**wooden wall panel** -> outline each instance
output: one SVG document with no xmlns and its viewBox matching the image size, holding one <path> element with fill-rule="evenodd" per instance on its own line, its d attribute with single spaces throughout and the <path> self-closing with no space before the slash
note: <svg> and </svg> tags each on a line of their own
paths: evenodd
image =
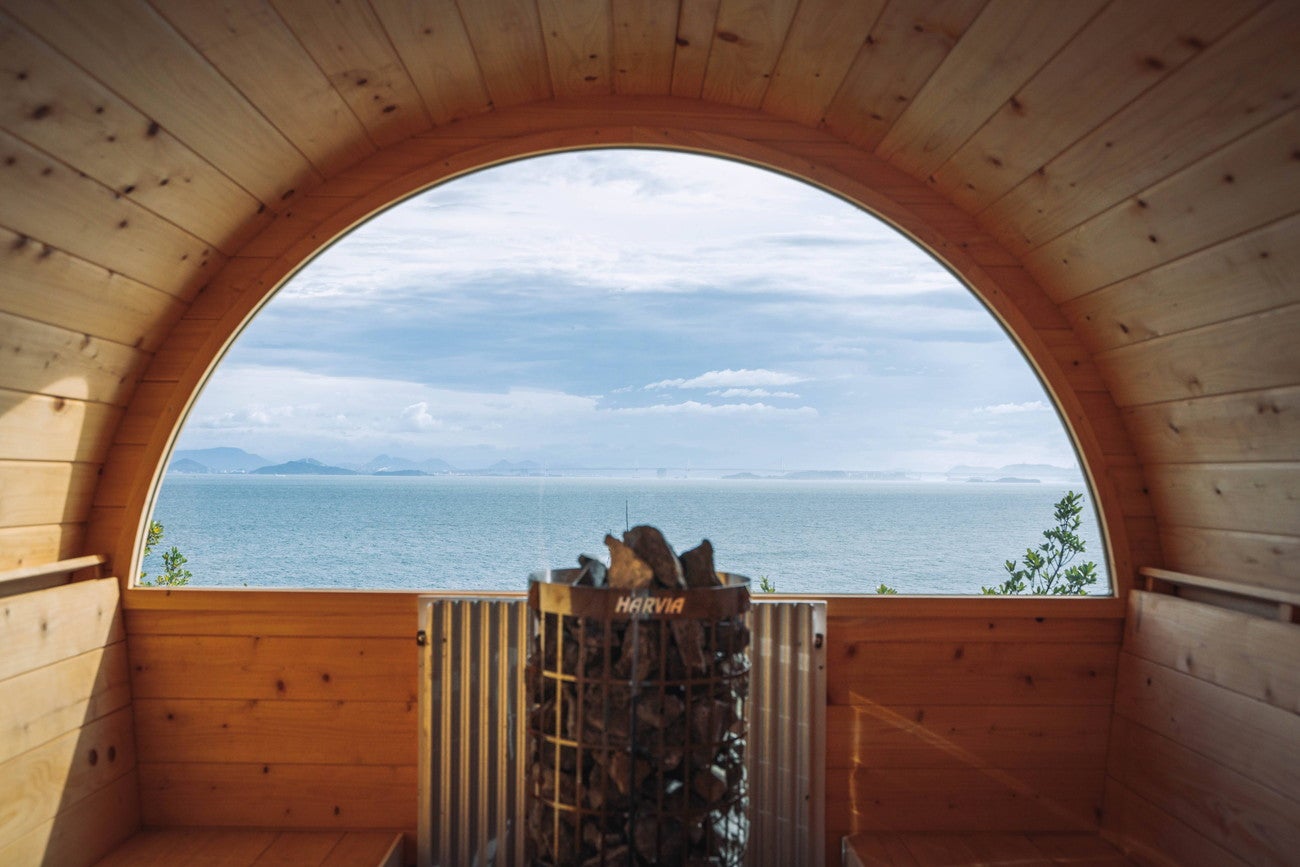
<svg viewBox="0 0 1300 867">
<path fill-rule="evenodd" d="M 1294 590 L 1300 586 L 1300 541 L 1297 537 L 1171 526 L 1160 529 L 1167 567 L 1180 571 L 1240 582 L 1245 590 L 1255 587 Z"/>
<path fill-rule="evenodd" d="M 712 37 L 719 8 L 720 0 L 681 0 L 677 26 L 676 47 L 673 64 L 672 95 L 692 99 L 700 98 L 712 44 Z"/>
<path fill-rule="evenodd" d="M 751 108 L 760 106 L 779 57 L 797 5 L 797 0 L 772 0 L 766 3 L 750 3 L 743 0 L 720 0 L 702 92 L 703 100 Z"/>
<path fill-rule="evenodd" d="M 94 464 L 0 460 L 0 527 L 18 527 L 84 521 L 97 480 L 97 468 Z"/>
<path fill-rule="evenodd" d="M 459 3 L 458 7 L 493 106 L 497 108 L 544 99 L 551 96 L 546 56 L 536 4 L 525 0 L 503 0 L 499 3 Z"/>
<path fill-rule="evenodd" d="M 884 0 L 868 0 L 856 3 L 843 3 L 836 0 L 804 0 L 798 7 L 762 103 L 763 111 L 809 126 L 817 125 L 857 56 L 885 4 Z"/>
<path fill-rule="evenodd" d="M 1136 851 L 1176 859 L 1184 852 L 1188 863 L 1290 864 L 1300 847 L 1300 711 L 1300 685 L 1296 674 L 1300 653 L 1300 625 L 1261 618 L 1173 597 L 1135 591 L 1131 596 L 1129 622 L 1120 669 L 1109 758 L 1106 829 Z M 1228 856 L 1212 863 L 1211 855 L 1220 853 Z"/>
<path fill-rule="evenodd" d="M 428 114 L 435 124 L 442 124 L 483 112 L 491 107 L 485 86 L 463 23 L 453 0 L 432 0 L 419 4 L 396 0 L 371 0 L 370 5 L 374 10 L 418 91 Z"/>
<path fill-rule="evenodd" d="M 86 532 L 84 523 L 76 522 L 65 524 L 24 526 L 0 528 L 0 570 L 41 565 L 76 556 L 82 549 L 82 543 Z"/>
<path fill-rule="evenodd" d="M 0 599 L 0 696 L 0 863 L 89 865 L 139 827 L 135 773 L 135 737 L 127 674 L 127 658 L 116 577 L 57 586 Z"/>
<path fill-rule="evenodd" d="M 0 356 L 5 359 L 5 385 L 12 389 L 57 397 L 81 399 L 118 406 L 124 406 L 149 359 L 149 355 L 136 349 L 81 333 L 0 312 Z"/>
<path fill-rule="evenodd" d="M 0 388 L 0 459 L 102 463 L 121 410 L 105 404 L 32 394 Z"/>
<path fill-rule="evenodd" d="M 1300 534 L 1300 464 L 1254 463 L 1250 464 L 1148 464 L 1146 477 L 1152 500 L 1163 519 L 1170 525 L 1286 535 Z"/>
<path fill-rule="evenodd" d="M 642 0 L 612 0 L 610 5 L 612 20 L 612 62 L 614 93 L 634 95 L 663 95 L 671 92 L 679 10 L 679 3 L 672 0 L 649 2 Z"/>
<path fill-rule="evenodd" d="M 539 0 L 537 5 L 550 71 L 551 90 L 557 98 L 566 98 L 607 94 L 613 90 L 611 12 L 609 0 Z"/>
<path fill-rule="evenodd" d="M 1300 441 L 1300 385 L 1254 391 L 1245 391 L 1203 398 L 1179 400 L 1124 408 L 1122 414 L 1143 459 L 1153 461 L 1175 457 L 1181 462 L 1286 461 L 1296 458 L 1295 444 Z"/>
</svg>

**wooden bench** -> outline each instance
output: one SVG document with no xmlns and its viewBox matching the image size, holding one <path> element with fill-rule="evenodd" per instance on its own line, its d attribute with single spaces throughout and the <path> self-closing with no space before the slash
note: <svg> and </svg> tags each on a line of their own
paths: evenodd
<svg viewBox="0 0 1300 867">
<path fill-rule="evenodd" d="M 1132 867 L 1133 863 L 1118 850 L 1094 833 L 1036 833 L 1028 834 L 987 832 L 983 833 L 863 833 L 843 838 L 843 867 L 974 867 L 978 865 L 1014 865 L 1018 867 L 1056 867 L 1063 864 L 1072 867 Z"/>
<path fill-rule="evenodd" d="M 220 865 L 227 867 L 248 867 L 268 865 L 291 865 L 295 867 L 401 867 L 405 864 L 402 835 L 388 832 L 316 832 L 251 829 L 166 828 L 140 831 L 98 862 L 96 867 L 147 867 L 152 864 L 173 867 Z"/>
</svg>

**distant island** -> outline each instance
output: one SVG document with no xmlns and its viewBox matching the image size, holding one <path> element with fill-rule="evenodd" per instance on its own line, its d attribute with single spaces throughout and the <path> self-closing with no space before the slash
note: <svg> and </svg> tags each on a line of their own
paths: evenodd
<svg viewBox="0 0 1300 867">
<path fill-rule="evenodd" d="M 1005 483 L 1028 484 L 1037 484 L 1041 483 L 1041 479 L 1031 478 L 1007 477 L 998 478 L 993 480 L 972 477 L 965 480 L 970 483 Z"/>
<path fill-rule="evenodd" d="M 267 475 L 330 475 L 335 476 L 346 475 L 350 476 L 361 475 L 357 471 L 335 466 L 330 466 L 309 458 L 279 464 L 261 467 L 250 472 L 254 474 Z"/>
<path fill-rule="evenodd" d="M 749 471 L 721 476 L 727 480 L 858 480 L 885 481 L 900 481 L 917 480 L 917 476 L 901 471 L 852 471 L 830 470 L 805 470 L 773 475 L 759 475 Z"/>
</svg>

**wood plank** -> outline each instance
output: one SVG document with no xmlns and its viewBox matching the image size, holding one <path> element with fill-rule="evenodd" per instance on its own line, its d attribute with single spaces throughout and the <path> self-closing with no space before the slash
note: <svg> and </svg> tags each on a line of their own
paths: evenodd
<svg viewBox="0 0 1300 867">
<path fill-rule="evenodd" d="M 1239 582 L 1247 593 L 1254 587 L 1285 589 L 1293 592 L 1300 588 L 1300 539 L 1295 537 L 1171 526 L 1165 526 L 1160 529 L 1166 564 L 1175 569 Z"/>
<path fill-rule="evenodd" d="M 850 706 L 832 705 L 827 707 L 826 766 L 838 769 L 863 765 L 872 767 L 1071 768 L 1097 768 L 1104 767 L 1111 710 L 1106 706 L 920 706 L 892 707 L 881 705 L 857 704 Z M 832 667 L 827 676 L 833 678 L 838 674 Z"/>
<path fill-rule="evenodd" d="M 1102 8 L 1101 0 L 1055 4 L 1026 5 L 1015 0 L 991 0 L 877 145 L 875 153 L 918 179 L 926 179 L 962 145 Z"/>
<path fill-rule="evenodd" d="M 701 94 L 710 56 L 720 0 L 681 0 L 678 18 L 672 82 L 672 96 L 698 99 Z"/>
<path fill-rule="evenodd" d="M 8 847 L 0 848 L 0 864 L 48 864 L 63 867 L 88 867 L 98 861 L 139 828 L 140 818 L 136 773 L 132 770 L 85 799 L 69 805 L 55 818 L 31 830 Z"/>
<path fill-rule="evenodd" d="M 354 832 L 345 833 L 339 843 L 322 864 L 321 867 L 355 867 L 362 864 L 368 867 L 399 867 L 406 863 L 403 857 L 403 841 L 401 835 L 382 832 Z"/>
<path fill-rule="evenodd" d="M 1170 75 L 1228 29 L 1263 4 L 1257 0 L 1225 5 L 1209 0 L 1150 0 L 1142 3 L 1111 3 L 1103 9 L 1053 58 L 1009 98 L 971 138 L 934 172 L 936 187 L 969 212 L 982 210 L 1158 81 Z"/>
<path fill-rule="evenodd" d="M 611 0 L 614 93 L 633 95 L 665 95 L 671 92 L 679 4 L 673 0 Z"/>
<path fill-rule="evenodd" d="M 0 228 L 0 258 L 6 279 L 0 282 L 0 307 L 12 314 L 151 352 L 159 346 L 170 327 L 185 309 L 180 301 L 164 292 L 4 229 Z"/>
<path fill-rule="evenodd" d="M 320 180 L 303 155 L 148 4 L 137 0 L 107 0 L 90 4 L 61 0 L 34 4 L 5 0 L 3 7 L 65 55 L 74 58 L 88 72 L 201 155 L 263 203 L 273 207 L 289 190 L 300 189 Z"/>
<path fill-rule="evenodd" d="M 415 829 L 417 822 L 417 775 L 415 765 L 386 766 L 259 763 L 184 763 L 140 764 L 140 791 L 145 823 L 160 825 L 202 825 L 226 827 L 367 828 Z"/>
<path fill-rule="evenodd" d="M 423 595 L 438 596 L 409 591 L 357 590 L 337 590 L 323 591 L 307 588 L 269 590 L 265 589 L 231 588 L 217 589 L 186 588 L 182 590 L 129 589 L 123 596 L 123 608 L 130 610 L 181 612 L 191 611 L 234 613 L 238 614 L 263 612 L 288 616 L 340 615 L 361 618 L 373 615 L 407 615 L 413 629 L 418 621 L 418 600 Z M 523 598 L 524 593 L 499 593 L 502 597 Z M 449 591 L 444 595 L 455 596 L 455 592 Z M 478 595 L 498 595 L 493 592 Z"/>
<path fill-rule="evenodd" d="M 324 765 L 416 765 L 416 703 L 331 701 L 135 699 L 134 703 L 141 761 L 152 763 L 278 763 Z"/>
<path fill-rule="evenodd" d="M 250 864 L 276 840 L 278 832 L 270 830 L 218 830 L 203 828 L 156 828 L 143 830 L 94 866 L 97 867 L 136 867 L 143 864 L 209 864 L 233 867 Z"/>
<path fill-rule="evenodd" d="M 137 698 L 200 698 L 249 699 L 417 701 L 417 660 L 413 637 L 374 639 L 347 638 L 168 636 L 134 634 L 131 638 L 133 695 Z"/>
<path fill-rule="evenodd" d="M 0 124 L 10 133 L 81 172 L 229 254 L 248 233 L 247 223 L 256 223 L 260 202 L 163 129 L 146 136 L 152 120 L 5 15 L 0 14 L 0 56 L 5 57 L 6 70 L 22 70 L 23 76 L 11 76 L 9 85 L 0 91 Z"/>
<path fill-rule="evenodd" d="M 1040 282 L 1070 286 L 1070 291 L 1081 294 L 1133 276 L 1231 237 L 1293 215 L 1300 196 L 1300 171 L 1295 170 L 1294 154 L 1300 146 L 1300 111 L 1292 110 L 1185 168 L 1065 232 L 1025 255 L 1024 265 Z"/>
<path fill-rule="evenodd" d="M 80 552 L 85 534 L 85 524 L 80 523 L 12 527 L 0 527 L 0 569 L 12 569 L 29 567 L 65 559 Z"/>
<path fill-rule="evenodd" d="M 126 613 L 126 630 L 131 637 L 155 635 L 178 636 L 291 636 L 316 638 L 339 637 L 403 639 L 414 640 L 415 618 L 414 610 L 380 614 L 354 614 L 341 610 L 325 613 L 300 614 L 290 611 L 174 611 L 133 609 Z"/>
<path fill-rule="evenodd" d="M 0 681 L 122 640 L 123 632 L 118 603 L 118 581 L 113 577 L 70 584 L 0 600 L 0 642 L 7 650 L 0 658 Z"/>
<path fill-rule="evenodd" d="M 60 560 L 40 565 L 0 571 L 0 582 L 8 589 L 16 583 L 32 579 L 62 577 L 70 580 L 61 583 L 71 583 L 78 571 L 87 574 L 102 572 L 101 568 L 107 561 L 106 555 L 84 555 L 79 557 Z M 93 577 L 103 577 L 96 573 Z M 6 595 L 18 595 L 11 592 Z"/>
<path fill-rule="evenodd" d="M 362 125 L 296 36 L 269 3 L 252 0 L 233 0 L 219 4 L 161 3 L 156 10 L 200 52 L 204 58 L 239 90 L 240 95 L 273 121 L 277 130 L 299 150 L 320 175 L 327 176 L 375 151 Z M 279 209 L 283 188 L 267 204 Z"/>
<path fill-rule="evenodd" d="M 844 840 L 845 856 L 844 867 L 905 867 L 918 867 L 916 860 L 907 846 L 903 835 L 894 833 L 858 833 Z"/>
<path fill-rule="evenodd" d="M 975 864 L 979 860 L 968 844 L 968 834 L 904 834 L 901 839 L 918 867 L 952 867 L 952 865 Z"/>
<path fill-rule="evenodd" d="M 762 103 L 765 112 L 809 126 L 818 124 L 853 64 L 885 4 L 884 0 L 845 3 L 834 0 L 805 0 L 799 6 L 785 39 L 785 43 Z"/>
<path fill-rule="evenodd" d="M 397 0 L 371 0 L 371 4 L 422 99 L 427 113 L 435 124 L 443 124 L 487 111 L 490 107 L 488 94 L 460 15 L 453 0 L 427 0 L 418 4 Z"/>
<path fill-rule="evenodd" d="M 551 96 L 546 56 L 536 4 L 527 0 L 503 0 L 494 4 L 474 3 L 459 3 L 458 7 L 494 108 L 545 99 Z"/>
<path fill-rule="evenodd" d="M 1047 645 L 883 642 L 871 645 L 869 651 L 845 660 L 827 658 L 838 674 L 828 684 L 828 703 L 838 705 L 880 704 L 889 705 L 1110 705 L 1118 650 L 1113 644 Z"/>
<path fill-rule="evenodd" d="M 9 527 L 45 524 L 76 523 L 86 519 L 98 474 L 96 465 L 80 463 L 15 461 L 0 461 L 0 526 Z"/>
<path fill-rule="evenodd" d="M 1300 215 L 1288 217 L 1066 302 L 1061 308 L 1094 353 L 1280 307 L 1290 302 L 1296 279 L 1300 276 L 1300 251 L 1292 241 L 1300 234 Z"/>
<path fill-rule="evenodd" d="M 878 769 L 862 767 L 850 773 L 827 774 L 827 827 L 869 831 L 934 831 L 969 832 L 1083 831 L 1096 829 L 1102 801 L 1103 771 L 1099 768 L 1094 771 L 1026 768 L 1006 771 L 995 769 Z"/>
<path fill-rule="evenodd" d="M 1213 464 L 1151 464 L 1146 467 L 1146 477 L 1155 509 L 1162 521 L 1181 526 L 1288 535 L 1300 534 L 1300 463 L 1257 463 L 1241 464 L 1217 463 Z"/>
<path fill-rule="evenodd" d="M 887 4 L 831 103 L 824 112 L 826 125 L 834 134 L 869 152 L 875 149 L 929 78 L 941 64 L 987 4 L 987 0 L 943 0 L 924 4 L 895 2 Z"/>
<path fill-rule="evenodd" d="M 325 5 L 309 0 L 270 0 L 296 37 L 327 77 L 334 90 L 342 96 L 373 142 L 381 148 L 428 128 L 431 124 L 418 91 L 392 46 L 378 18 L 365 0 L 341 0 Z"/>
<path fill-rule="evenodd" d="M 702 89 L 702 98 L 709 101 L 757 109 L 762 103 L 770 77 L 775 68 L 798 2 L 794 0 L 770 0 L 766 3 L 749 0 L 722 0 L 719 6 Z"/>
<path fill-rule="evenodd" d="M 1188 825 L 1200 830 L 1215 843 L 1253 864 L 1287 865 L 1300 847 L 1300 826 L 1295 820 L 1300 804 L 1256 783 L 1230 769 L 1122 717 L 1117 717 L 1113 728 L 1110 773 L 1138 794 Z"/>
<path fill-rule="evenodd" d="M 1120 852 L 1100 837 L 1092 834 L 1031 834 L 1026 836 L 1035 847 L 1055 865 L 1075 865 L 1075 867 L 1127 867 L 1131 864 Z"/>
<path fill-rule="evenodd" d="M 171 286 L 194 285 L 216 270 L 222 257 L 205 243 L 118 193 L 0 130 L 0 162 L 6 187 L 25 190 L 24 195 L 0 197 L 0 224 L 29 240 L 57 247 L 104 268 L 120 272 L 151 286 Z"/>
<path fill-rule="evenodd" d="M 1293 713 L 1300 713 L 1300 626 L 1265 619 L 1173 597 L 1136 590 L 1130 594 L 1130 614 L 1126 628 L 1124 651 Z"/>
<path fill-rule="evenodd" d="M 123 410 L 105 404 L 32 394 L 0 388 L 0 459 L 102 463 L 111 443 L 112 432 Z"/>
<path fill-rule="evenodd" d="M 135 761 L 131 711 L 127 706 L 0 764 L 0 778 L 7 782 L 0 790 L 0 849 L 15 842 L 25 834 L 57 816 L 67 805 L 83 799 L 104 788 L 131 770 Z"/>
<path fill-rule="evenodd" d="M 158 425 L 175 423 L 180 417 L 188 396 L 178 395 L 174 382 L 156 382 L 142 381 L 135 389 L 128 410 L 118 427 L 114 442 L 115 446 L 135 445 L 143 446 L 148 444 Z"/>
<path fill-rule="evenodd" d="M 1118 618 L 1056 618 L 1051 616 L 1015 617 L 1008 616 L 968 617 L 947 616 L 921 617 L 892 616 L 881 610 L 874 615 L 836 615 L 829 618 L 827 642 L 829 658 L 851 657 L 859 653 L 869 654 L 873 643 L 902 641 L 947 643 L 968 641 L 976 643 L 1004 642 L 1027 643 L 1101 643 L 1120 644 L 1124 625 Z"/>
<path fill-rule="evenodd" d="M 274 842 L 251 863 L 256 866 L 280 864 L 285 865 L 316 865 L 321 863 L 339 843 L 342 838 L 342 833 L 298 832 L 285 831 L 277 834 Z"/>
<path fill-rule="evenodd" d="M 1247 591 L 1237 582 L 1154 567 L 1142 567 L 1139 571 L 1140 578 L 1154 582 L 1150 589 L 1158 588 L 1163 592 L 1168 592 L 1171 586 L 1175 594 L 1190 599 L 1190 590 L 1211 591 L 1221 596 L 1225 594 L 1247 597 L 1240 601 L 1263 605 L 1268 613 L 1263 615 L 1271 619 L 1287 619 L 1278 617 L 1277 605 L 1295 606 L 1300 605 L 1300 592 L 1260 588 Z"/>
<path fill-rule="evenodd" d="M 1122 599 L 1098 597 L 959 597 L 879 596 L 875 595 L 851 596 L 777 593 L 772 595 L 772 600 L 805 599 L 819 599 L 826 602 L 831 632 L 842 618 L 867 617 L 894 617 L 904 619 L 959 618 L 987 622 L 987 618 L 1002 619 L 1033 619 L 1041 617 L 1052 620 L 1076 619 L 1124 619 L 1127 605 Z"/>
<path fill-rule="evenodd" d="M 558 98 L 569 98 L 612 93 L 613 84 L 610 6 L 608 0 L 538 0 L 537 8 L 545 43 L 552 93 Z"/>
<path fill-rule="evenodd" d="M 1121 412 L 1145 462 L 1166 462 L 1176 458 L 1179 462 L 1286 461 L 1295 457 L 1294 444 L 1300 440 L 1300 385 L 1174 401 L 1126 408 Z"/>
<path fill-rule="evenodd" d="M 1115 712 L 1130 721 L 1187 748 L 1296 802 L 1300 802 L 1300 777 L 1294 772 L 1300 765 L 1300 716 L 1126 653 L 1122 654 L 1117 685 Z"/>
<path fill-rule="evenodd" d="M 0 681 L 0 763 L 47 743 L 92 721 L 129 706 L 131 698 L 125 642 L 115 643 Z"/>
<path fill-rule="evenodd" d="M 5 357 L 5 386 L 11 389 L 59 397 L 87 400 L 124 407 L 138 378 L 149 360 L 149 354 L 123 344 L 0 312 L 0 357 Z"/>
<path fill-rule="evenodd" d="M 1300 76 L 1300 57 L 1290 48 L 1299 13 L 1292 3 L 1273 2 L 1231 30 L 1178 70 L 1079 140 L 981 213 L 981 221 L 1014 251 L 1031 250 L 1176 171 L 1191 164 L 1295 106 L 1298 95 L 1292 85 Z"/>
<path fill-rule="evenodd" d="M 1106 836 L 1116 838 L 1143 867 L 1244 867 L 1246 863 L 1136 793 L 1114 778 L 1108 778 L 1106 789 Z"/>
<path fill-rule="evenodd" d="M 1116 402 L 1123 407 L 1243 391 L 1297 385 L 1296 371 L 1300 370 L 1300 342 L 1293 338 L 1300 330 L 1300 303 L 1097 354 L 1094 358 L 1109 383 Z"/>
</svg>

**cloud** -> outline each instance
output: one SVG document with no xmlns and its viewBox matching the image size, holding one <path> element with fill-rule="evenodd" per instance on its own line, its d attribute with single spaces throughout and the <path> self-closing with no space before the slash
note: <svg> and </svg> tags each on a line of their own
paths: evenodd
<svg viewBox="0 0 1300 867">
<path fill-rule="evenodd" d="M 819 413 L 811 407 L 783 408 L 761 403 L 744 403 L 708 404 L 695 401 L 685 401 L 677 404 L 661 404 L 639 407 L 626 407 L 607 410 L 610 414 L 627 415 L 760 415 L 783 416 L 816 417 Z"/>
<path fill-rule="evenodd" d="M 1051 407 L 1046 402 L 1039 400 L 1020 403 L 1005 403 L 974 408 L 973 412 L 981 414 L 998 415 L 1043 412 L 1051 411 Z"/>
<path fill-rule="evenodd" d="M 784 386 L 806 381 L 807 377 L 763 369 L 725 369 L 706 372 L 690 379 L 666 379 L 646 385 L 645 390 L 652 390 L 674 388 L 682 389 L 699 388 L 750 388 L 766 386 Z"/>
<path fill-rule="evenodd" d="M 428 431 L 441 426 L 441 422 L 433 417 L 428 410 L 428 402 L 420 401 L 404 408 L 400 417 L 408 426 L 410 430 L 419 431 Z"/>
<path fill-rule="evenodd" d="M 761 388 L 731 388 L 723 390 L 717 390 L 709 392 L 709 396 L 720 397 L 725 399 L 736 398 L 774 398 L 797 399 L 801 396 L 797 393 L 786 391 L 771 391 Z"/>
</svg>

